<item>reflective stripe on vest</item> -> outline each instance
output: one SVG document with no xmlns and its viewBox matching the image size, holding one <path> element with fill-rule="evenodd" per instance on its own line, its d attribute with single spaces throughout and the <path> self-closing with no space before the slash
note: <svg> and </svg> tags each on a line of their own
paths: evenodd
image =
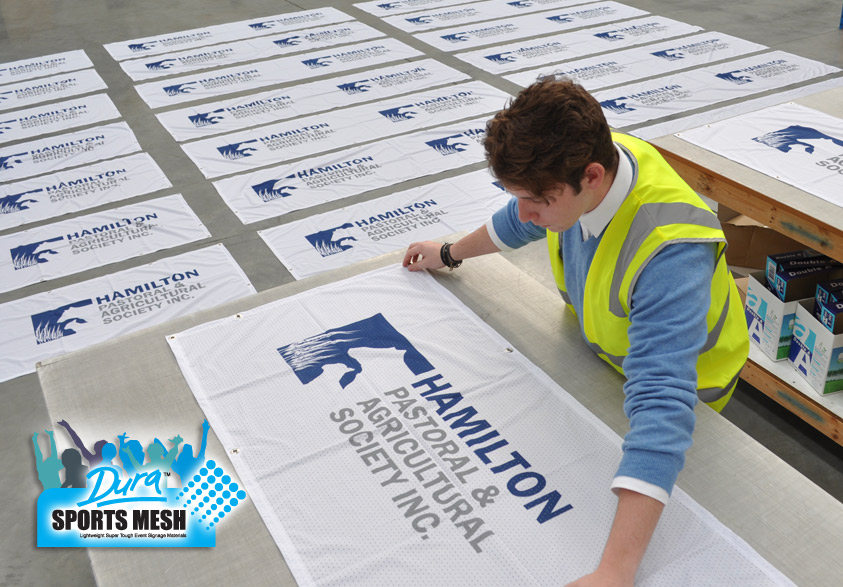
<svg viewBox="0 0 843 587">
<path fill-rule="evenodd" d="M 683 242 L 717 243 L 717 257 L 711 285 L 711 302 L 706 318 L 708 333 L 697 362 L 698 395 L 703 402 L 714 402 L 728 395 L 734 387 L 748 353 L 748 335 L 743 309 L 733 280 L 725 262 L 725 237 L 716 216 L 650 145 L 636 138 L 613 133 L 613 140 L 634 159 L 638 173 L 632 189 L 605 230 L 590 267 L 584 288 L 581 322 L 589 347 L 623 374 L 623 360 L 628 352 L 629 309 L 635 285 L 641 273 L 652 258 L 666 246 Z M 557 286 L 566 303 L 570 304 L 564 281 L 564 265 L 561 253 L 561 234 L 548 232 L 548 248 Z"/>
</svg>

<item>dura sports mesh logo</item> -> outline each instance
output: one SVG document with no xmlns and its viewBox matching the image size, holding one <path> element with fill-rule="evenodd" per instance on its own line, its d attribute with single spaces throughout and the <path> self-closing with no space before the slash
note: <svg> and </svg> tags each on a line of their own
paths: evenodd
<svg viewBox="0 0 843 587">
<path fill-rule="evenodd" d="M 831 136 L 814 128 L 800 125 L 792 125 L 785 128 L 767 133 L 761 136 L 751 139 L 754 141 L 776 149 L 782 152 L 787 153 L 791 151 L 793 147 L 798 146 L 803 148 L 806 153 L 811 154 L 815 151 L 815 146 L 807 141 L 827 140 L 840 147 L 843 147 L 843 140 Z"/>
<path fill-rule="evenodd" d="M 162 60 L 145 64 L 146 68 L 152 71 L 165 71 L 177 65 L 177 60 L 175 59 L 168 58 Z"/>
<path fill-rule="evenodd" d="M 308 384 L 321 375 L 328 365 L 343 365 L 348 369 L 340 378 L 339 382 L 342 388 L 348 387 L 364 369 L 361 363 L 351 355 L 351 351 L 358 348 L 381 349 L 393 349 L 401 352 L 404 364 L 415 376 L 434 370 L 433 365 L 401 334 L 392 326 L 382 314 L 378 313 L 368 318 L 309 337 L 300 342 L 280 347 L 277 350 L 303 384 Z"/>
<path fill-rule="evenodd" d="M 295 35 L 290 37 L 282 39 L 275 40 L 272 42 L 280 47 L 292 47 L 301 44 L 302 39 L 299 35 Z"/>
<path fill-rule="evenodd" d="M 337 86 L 337 87 L 344 92 L 349 95 L 354 95 L 362 93 L 367 92 L 371 89 L 371 85 L 366 84 L 367 80 L 362 80 L 341 84 Z"/>
<path fill-rule="evenodd" d="M 225 119 L 225 118 L 222 114 L 226 110 L 223 108 L 206 113 L 201 113 L 188 116 L 189 121 L 197 128 L 201 128 L 216 124 Z"/>
<path fill-rule="evenodd" d="M 185 508 L 191 508 L 191 516 L 201 516 L 201 520 L 207 523 L 206 530 L 216 525 L 241 502 L 246 498 L 246 494 L 214 460 L 208 460 L 205 464 L 186 484 L 176 499 L 187 498 L 182 505 Z"/>
<path fill-rule="evenodd" d="M 631 107 L 626 103 L 621 101 L 628 99 L 625 97 L 618 97 L 618 98 L 606 100 L 600 102 L 601 107 L 616 114 L 622 114 L 635 111 L 636 109 Z"/>
<path fill-rule="evenodd" d="M 354 248 L 349 242 L 357 240 L 349 230 L 355 226 L 351 223 L 345 223 L 340 226 L 304 236 L 322 257 L 327 257 Z"/>
<path fill-rule="evenodd" d="M 182 83 L 163 87 L 163 91 L 169 96 L 175 96 L 179 95 L 188 94 L 195 89 L 197 82 L 186 82 Z"/>
<path fill-rule="evenodd" d="M 295 177 L 295 173 L 282 179 L 272 179 L 250 186 L 253 190 L 263 202 L 269 202 L 274 200 L 291 196 L 293 191 L 297 189 L 294 185 L 284 185 L 284 179 L 290 179 Z"/>
<path fill-rule="evenodd" d="M 156 47 L 156 42 L 145 42 L 143 43 L 129 44 L 128 47 L 131 52 L 138 53 L 147 51 L 151 50 Z"/>
<path fill-rule="evenodd" d="M 684 59 L 686 56 L 684 53 L 676 49 L 668 49 L 666 50 L 650 53 L 654 56 L 668 61 L 676 61 Z"/>
<path fill-rule="evenodd" d="M 24 199 L 23 197 L 30 194 L 38 193 L 44 191 L 40 188 L 16 194 L 0 197 L 0 214 L 9 214 L 23 211 L 29 209 L 28 204 L 38 203 L 38 200 L 31 198 Z"/>
<path fill-rule="evenodd" d="M 251 139 L 251 140 L 225 145 L 217 148 L 218 152 L 226 159 L 231 160 L 236 160 L 252 156 L 253 153 L 257 151 L 257 149 L 253 147 L 242 147 L 245 145 L 253 143 L 257 143 L 257 139 Z"/>
<path fill-rule="evenodd" d="M 59 242 L 64 240 L 64 236 L 59 236 L 54 238 L 18 246 L 10 249 L 10 252 L 13 264 L 15 270 L 26 268 L 49 262 L 48 255 L 57 255 L 58 252 L 49 247 L 49 243 Z"/>
<path fill-rule="evenodd" d="M 748 84 L 753 82 L 753 79 L 749 76 L 745 74 L 740 74 L 741 70 L 736 70 L 734 71 L 716 74 L 715 77 L 716 77 L 735 84 L 740 85 Z"/>
<path fill-rule="evenodd" d="M 37 345 L 75 334 L 74 325 L 86 324 L 87 320 L 80 316 L 78 309 L 93 305 L 92 299 L 86 299 L 63 305 L 54 309 L 32 315 L 31 319 Z"/>
<path fill-rule="evenodd" d="M 419 112 L 412 110 L 412 105 L 407 105 L 379 111 L 380 114 L 388 119 L 392 122 L 398 122 L 413 119 Z"/>
</svg>

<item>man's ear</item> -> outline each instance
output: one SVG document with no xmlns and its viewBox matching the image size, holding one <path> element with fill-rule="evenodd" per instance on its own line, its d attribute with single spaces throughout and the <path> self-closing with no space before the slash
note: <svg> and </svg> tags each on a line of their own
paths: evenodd
<svg viewBox="0 0 843 587">
<path fill-rule="evenodd" d="M 601 185 L 606 175 L 606 171 L 602 164 L 595 162 L 593 162 L 588 164 L 585 168 L 581 185 L 585 189 L 595 190 Z"/>
</svg>

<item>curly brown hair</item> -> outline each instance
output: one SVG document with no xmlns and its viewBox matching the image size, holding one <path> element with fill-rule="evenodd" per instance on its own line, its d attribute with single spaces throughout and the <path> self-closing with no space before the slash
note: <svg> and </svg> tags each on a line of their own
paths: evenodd
<svg viewBox="0 0 843 587">
<path fill-rule="evenodd" d="M 600 105 L 583 87 L 569 80 L 545 77 L 521 91 L 509 105 L 487 122 L 484 145 L 489 166 L 494 176 L 508 186 L 526 190 L 539 199 L 546 199 L 542 194 L 561 183 L 569 184 L 579 194 L 585 167 L 592 162 L 601 163 L 608 173 L 615 173 L 619 157 L 611 139 L 611 132 Z"/>
</svg>

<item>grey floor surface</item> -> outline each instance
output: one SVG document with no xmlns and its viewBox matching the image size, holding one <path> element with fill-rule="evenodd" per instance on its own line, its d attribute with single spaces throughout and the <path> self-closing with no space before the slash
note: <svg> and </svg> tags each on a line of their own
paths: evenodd
<svg viewBox="0 0 843 587">
<path fill-rule="evenodd" d="M 223 242 L 260 292 L 294 280 L 259 238 L 256 231 L 358 201 L 375 198 L 423 182 L 411 182 L 247 226 L 241 224 L 132 89 L 132 82 L 103 48 L 103 44 L 212 25 L 332 5 L 447 64 L 509 92 L 517 89 L 510 83 L 468 65 L 443 52 L 436 51 L 353 6 L 349 0 L 288 2 L 259 0 L 0 0 L 0 63 L 83 48 L 107 84 L 109 95 L 137 136 L 144 150 L 153 156 L 175 187 L 166 193 L 180 192 L 213 235 L 211 242 Z M 35 548 L 35 500 L 40 490 L 32 456 L 31 433 L 52 427 L 34 374 L 0 384 L 0 438 L 4 447 L 0 471 L 0 585 L 95 585 L 85 550 Z M 750 0 L 745 2 L 657 0 L 625 0 L 625 3 L 657 14 L 733 35 L 843 68 L 843 31 L 838 30 L 842 3 L 829 0 Z M 722 414 L 834 496 L 843 502 L 843 450 L 753 389 L 743 385 Z M 0 295 L 2 303 L 149 262 L 209 244 L 205 242 L 168 250 Z M 507 255 L 532 274 L 549 283 L 541 249 L 534 247 Z M 141 196 L 136 201 L 162 195 L 158 193 Z"/>
</svg>

